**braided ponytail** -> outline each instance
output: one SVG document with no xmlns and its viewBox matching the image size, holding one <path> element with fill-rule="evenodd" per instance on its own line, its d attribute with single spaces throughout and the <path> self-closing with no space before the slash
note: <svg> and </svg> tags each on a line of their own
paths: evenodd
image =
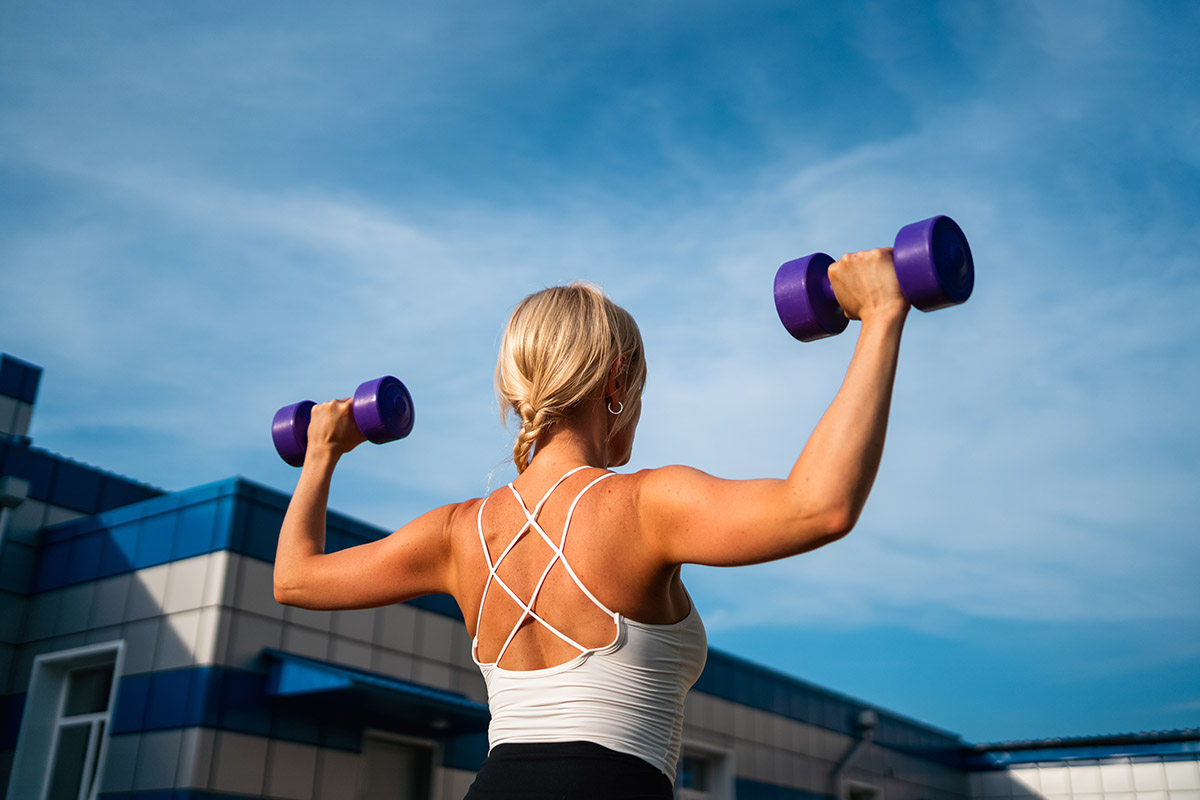
<svg viewBox="0 0 1200 800">
<path fill-rule="evenodd" d="M 513 450 L 513 459 L 518 468 L 518 472 L 523 472 L 530 463 L 533 447 L 537 439 L 548 426 L 546 419 L 548 415 L 545 409 L 534 410 L 533 406 L 529 404 L 524 404 L 517 412 L 521 419 L 521 424 Z"/>
<path fill-rule="evenodd" d="M 519 473 L 529 466 L 537 438 L 577 408 L 584 401 L 598 396 L 613 364 L 620 362 L 627 404 L 639 402 L 647 371 L 640 333 L 631 315 L 604 296 L 600 289 L 590 284 L 578 283 L 567 286 L 553 287 L 526 297 L 517 307 L 507 323 L 494 377 L 503 417 L 510 409 L 521 423 L 513 449 L 513 459 Z M 622 429 L 635 414 L 619 416 L 609 436 Z"/>
</svg>

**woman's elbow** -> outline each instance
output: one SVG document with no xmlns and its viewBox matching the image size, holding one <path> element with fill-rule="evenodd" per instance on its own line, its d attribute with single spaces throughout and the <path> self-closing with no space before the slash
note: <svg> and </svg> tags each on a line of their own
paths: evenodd
<svg viewBox="0 0 1200 800">
<path fill-rule="evenodd" d="M 278 583 L 274 584 L 273 592 L 274 600 L 281 605 L 293 605 L 293 603 L 289 601 L 289 594 L 287 588 Z"/>
<path fill-rule="evenodd" d="M 850 533 L 857 523 L 858 515 L 852 508 L 839 506 L 826 510 L 815 522 L 814 548 L 826 545 L 843 538 Z"/>
<path fill-rule="evenodd" d="M 827 522 L 827 530 L 831 541 L 835 541 L 848 535 L 857 523 L 859 515 L 852 507 L 844 506 L 832 511 Z"/>
<path fill-rule="evenodd" d="M 273 595 L 276 602 L 282 605 L 297 606 L 302 606 L 302 596 L 298 587 L 292 582 L 286 580 L 286 576 L 282 575 L 276 569 L 273 579 Z"/>
</svg>

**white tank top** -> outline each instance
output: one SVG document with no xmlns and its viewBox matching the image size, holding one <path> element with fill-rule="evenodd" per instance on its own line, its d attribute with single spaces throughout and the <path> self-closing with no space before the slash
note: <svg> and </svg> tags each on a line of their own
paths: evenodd
<svg viewBox="0 0 1200 800">
<path fill-rule="evenodd" d="M 481 599 L 472 655 L 487 684 L 490 705 L 489 748 L 506 743 L 587 741 L 642 758 L 674 780 L 681 744 L 684 698 L 703 670 L 707 653 L 706 633 L 694 603 L 685 619 L 666 625 L 640 623 L 610 610 L 589 591 L 566 560 L 564 549 L 571 518 L 579 501 L 592 486 L 614 473 L 605 473 L 588 484 L 571 502 L 559 541 L 553 541 L 536 521 L 543 505 L 564 480 L 585 467 L 577 467 L 558 480 L 531 511 L 511 483 L 509 487 L 528 519 L 494 563 L 482 531 L 482 515 L 486 500 L 480 506 L 476 524 L 490 574 Z M 558 630 L 533 610 L 539 593 L 552 567 L 559 561 L 582 592 L 614 621 L 613 641 L 599 648 L 586 648 Z M 563 664 L 537 670 L 509 670 L 497 666 L 522 624 L 530 617 L 581 652 Z M 521 599 L 496 573 L 498 566 L 521 538 L 532 529 L 555 551 L 528 600 Z M 478 657 L 478 636 L 486 594 L 494 581 L 524 610 L 493 663 L 483 664 Z"/>
</svg>

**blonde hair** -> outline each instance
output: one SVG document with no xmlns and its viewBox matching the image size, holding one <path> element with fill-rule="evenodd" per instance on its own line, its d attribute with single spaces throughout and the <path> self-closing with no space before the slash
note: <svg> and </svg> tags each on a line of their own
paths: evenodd
<svg viewBox="0 0 1200 800">
<path fill-rule="evenodd" d="M 538 437 L 556 423 L 568 417 L 584 400 L 598 398 L 613 366 L 617 363 L 622 384 L 623 413 L 615 417 L 609 439 L 629 423 L 640 402 L 647 372 L 641 335 L 633 316 L 607 298 L 599 288 L 589 283 L 576 283 L 566 286 L 552 287 L 526 297 L 515 309 L 508 322 L 502 340 L 494 379 L 502 417 L 511 409 L 521 424 L 513 450 L 513 460 L 520 474 L 529 466 L 532 448 Z"/>
</svg>

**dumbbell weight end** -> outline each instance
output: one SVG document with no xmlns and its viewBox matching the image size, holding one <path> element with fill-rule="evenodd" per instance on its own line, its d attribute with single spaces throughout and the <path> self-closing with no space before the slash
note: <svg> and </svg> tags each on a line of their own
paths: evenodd
<svg viewBox="0 0 1200 800">
<path fill-rule="evenodd" d="M 414 422 L 414 407 L 410 394 L 402 382 L 390 375 L 362 383 L 356 391 L 353 400 L 353 411 L 356 424 L 365 437 L 374 444 L 381 444 L 404 438 L 411 432 Z"/>
<path fill-rule="evenodd" d="M 807 342 L 836 335 L 845 330 L 848 322 L 833 292 L 828 275 L 828 268 L 835 260 L 823 253 L 817 253 L 782 264 L 778 270 L 774 282 L 774 294 L 776 309 L 782 323 L 794 338 Z"/>
<path fill-rule="evenodd" d="M 303 465 L 307 444 L 307 432 L 311 418 L 311 410 L 316 404 L 311 401 L 302 401 L 280 409 L 275 414 L 272 424 L 272 439 L 277 452 L 285 462 L 294 467 L 299 467 Z"/>
<path fill-rule="evenodd" d="M 910 304 L 922 311 L 932 311 L 965 302 L 972 294 L 974 280 L 973 259 L 965 236 L 957 224 L 948 216 L 937 216 L 904 226 L 896 235 L 893 254 L 897 276 L 903 293 Z"/>
</svg>

